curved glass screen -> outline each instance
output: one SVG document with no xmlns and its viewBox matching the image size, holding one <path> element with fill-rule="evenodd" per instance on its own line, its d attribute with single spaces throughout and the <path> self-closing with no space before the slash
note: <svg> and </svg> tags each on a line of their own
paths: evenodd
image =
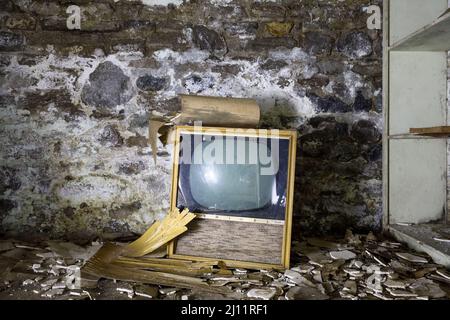
<svg viewBox="0 0 450 320">
<path fill-rule="evenodd" d="M 179 208 L 188 207 L 190 211 L 198 213 L 281 220 L 285 218 L 289 152 L 289 140 L 281 138 L 253 138 L 238 136 L 219 136 L 189 133 L 182 133 L 180 139 L 180 157 L 178 183 L 177 204 Z"/>
<path fill-rule="evenodd" d="M 251 164 L 235 164 L 238 161 L 236 152 L 233 156 L 233 163 L 229 164 L 192 164 L 189 169 L 189 186 L 194 201 L 203 208 L 209 210 L 241 211 L 242 210 L 253 210 L 265 207 L 271 202 L 274 189 L 276 185 L 275 174 L 269 175 L 261 175 L 261 160 L 257 159 L 257 163 Z M 267 144 L 262 144 L 258 145 L 255 141 L 245 141 L 245 149 L 248 150 L 266 149 L 267 155 Z M 211 142 L 200 144 L 194 148 L 202 148 L 203 152 Z M 201 152 L 198 150 L 194 150 L 194 153 Z"/>
</svg>

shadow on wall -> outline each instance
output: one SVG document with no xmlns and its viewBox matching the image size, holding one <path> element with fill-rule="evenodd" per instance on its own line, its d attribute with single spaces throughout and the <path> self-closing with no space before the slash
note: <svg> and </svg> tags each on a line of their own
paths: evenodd
<svg viewBox="0 0 450 320">
<path fill-rule="evenodd" d="M 178 6 L 156 7 L 130 1 L 82 3 L 80 7 L 85 15 L 81 31 L 66 30 L 66 7 L 59 1 L 31 2 L 2 1 L 0 7 L 4 13 L 0 34 L 0 69 L 5 76 L 0 85 L 0 157 L 0 215 L 2 232 L 25 234 L 36 232 L 45 237 L 85 237 L 106 234 L 142 233 L 154 219 L 161 218 L 168 210 L 171 166 L 170 149 L 159 146 L 157 167 L 153 165 L 147 139 L 149 114 L 169 115 L 177 110 L 176 95 L 180 93 L 254 98 L 263 108 L 262 127 L 299 129 L 295 208 L 295 235 L 318 233 L 342 233 L 346 227 L 364 230 L 379 228 L 381 219 L 381 30 L 367 30 L 365 1 L 326 2 L 319 5 L 314 1 L 244 1 L 188 1 Z"/>
<path fill-rule="evenodd" d="M 285 112 L 279 112 L 282 108 L 275 111 L 265 113 L 262 118 L 262 127 L 269 128 L 293 128 L 292 124 L 302 122 L 298 127 L 299 137 L 297 155 L 294 209 L 294 228 L 293 237 L 316 235 L 343 235 L 348 227 L 357 232 L 380 231 L 382 218 L 381 201 L 382 154 L 381 131 L 374 121 L 357 117 L 351 114 L 338 116 L 334 115 L 320 115 L 301 120 L 297 117 Z"/>
</svg>

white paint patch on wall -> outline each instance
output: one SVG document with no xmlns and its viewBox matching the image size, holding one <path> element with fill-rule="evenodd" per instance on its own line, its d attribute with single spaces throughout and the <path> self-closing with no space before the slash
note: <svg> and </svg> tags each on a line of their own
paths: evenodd
<svg viewBox="0 0 450 320">
<path fill-rule="evenodd" d="M 227 5 L 233 2 L 235 0 L 211 0 L 210 3 L 214 5 Z"/>
<path fill-rule="evenodd" d="M 177 6 L 182 4 L 183 2 L 183 0 L 141 0 L 143 4 L 151 6 L 166 6 L 170 4 L 172 4 Z"/>
<path fill-rule="evenodd" d="M 21 164 L 14 161 L 14 156 L 27 157 L 31 154 L 39 154 L 39 158 L 27 165 L 27 170 L 21 169 L 21 204 L 3 221 L 3 225 L 8 226 L 15 225 L 20 218 L 23 225 L 29 224 L 28 215 L 32 215 L 36 206 L 47 206 L 43 193 L 53 197 L 52 208 L 60 208 L 67 205 L 77 207 L 86 202 L 97 211 L 104 210 L 105 214 L 101 216 L 102 221 L 96 223 L 105 225 L 109 223 L 109 212 L 113 206 L 129 203 L 140 202 L 140 208 L 126 218 L 117 218 L 117 223 L 126 223 L 130 229 L 142 233 L 154 219 L 163 217 L 169 206 L 169 195 L 171 162 L 169 157 L 158 158 L 158 166 L 150 166 L 149 148 L 122 148 L 109 147 L 99 141 L 103 128 L 108 125 L 115 126 L 124 140 L 135 135 L 139 128 L 129 129 L 131 117 L 137 115 L 145 117 L 148 106 L 136 102 L 135 97 L 121 107 L 126 111 L 126 120 L 119 121 L 112 119 L 104 120 L 89 116 L 94 107 L 85 105 L 79 99 L 83 87 L 89 80 L 89 76 L 101 62 L 109 61 L 120 67 L 134 85 L 137 76 L 128 63 L 140 57 L 136 52 L 120 53 L 106 56 L 97 49 L 97 54 L 91 57 L 82 57 L 74 54 L 66 57 L 58 56 L 49 48 L 48 55 L 36 59 L 36 64 L 30 66 L 19 63 L 16 56 L 4 69 L 9 75 L 4 81 L 0 82 L 0 93 L 14 95 L 16 102 L 36 92 L 49 93 L 55 90 L 68 93 L 72 103 L 81 105 L 84 115 L 73 114 L 69 122 L 65 117 L 66 113 L 54 102 L 39 106 L 43 109 L 37 114 L 31 115 L 30 110 L 18 108 L 12 104 L 0 109 L 0 116 L 2 120 L 0 143 L 3 147 L 0 155 L 4 161 L 21 168 Z M 89 225 L 96 218 L 91 215 L 79 216 L 84 222 L 68 220 L 62 215 L 58 215 L 52 226 L 55 232 L 66 232 L 57 228 L 78 229 L 80 224 Z M 121 165 L 140 163 L 146 164 L 138 174 L 129 175 L 121 173 Z M 38 183 L 42 163 L 48 164 L 48 169 L 45 173 L 45 178 L 51 178 L 51 185 L 43 186 Z M 52 148 L 57 142 L 59 145 L 61 154 L 56 159 Z M 61 171 L 60 162 L 66 164 L 69 171 Z M 75 179 L 68 181 L 64 179 L 69 172 Z M 142 128 L 141 135 L 147 135 L 147 128 Z M 91 231 L 97 232 L 95 224 Z M 49 208 L 48 215 L 53 214 Z"/>
<path fill-rule="evenodd" d="M 166 6 L 170 4 L 177 6 L 181 5 L 183 2 L 183 0 L 141 0 L 144 5 L 153 6 Z M 210 4 L 212 5 L 219 6 L 229 5 L 234 2 L 236 1 L 234 0 L 210 0 Z M 277 2 L 277 0 L 260 0 L 254 2 L 263 2 L 261 3 L 268 2 Z M 115 0 L 116 2 L 121 0 Z"/>
<path fill-rule="evenodd" d="M 170 77 L 168 90 L 158 93 L 157 98 L 162 100 L 169 99 L 181 93 L 190 94 L 198 94 L 210 96 L 239 97 L 252 98 L 256 100 L 264 112 L 276 107 L 286 107 L 298 115 L 311 116 L 315 113 L 313 105 L 309 99 L 298 94 L 298 89 L 295 85 L 295 78 L 309 78 L 317 72 L 313 59 L 299 48 L 278 50 L 269 53 L 270 59 L 281 60 L 288 63 L 287 67 L 276 70 L 265 70 L 261 68 L 261 60 L 254 61 L 231 59 L 226 58 L 220 62 L 211 61 L 207 59 L 208 53 L 196 49 L 192 49 L 184 52 L 176 52 L 167 48 L 154 53 L 154 57 L 161 65 L 160 69 L 155 70 L 156 74 L 164 74 Z M 202 64 L 202 71 L 193 69 L 191 75 L 198 77 L 193 80 L 185 77 L 190 73 L 178 74 L 176 70 L 178 66 L 188 64 Z M 221 73 L 212 71 L 212 66 L 235 66 L 239 71 L 231 76 L 225 76 Z M 280 79 L 286 79 L 285 83 L 280 84 Z"/>
<path fill-rule="evenodd" d="M 84 202 L 103 202 L 113 202 L 111 201 L 125 202 L 129 200 L 130 196 L 128 191 L 131 185 L 126 185 L 124 182 L 117 179 L 113 179 L 108 177 L 94 176 L 86 176 L 88 177 L 83 177 L 76 181 L 70 181 L 58 190 L 58 195 L 62 200 L 66 200 L 72 205 L 78 206 Z"/>
</svg>

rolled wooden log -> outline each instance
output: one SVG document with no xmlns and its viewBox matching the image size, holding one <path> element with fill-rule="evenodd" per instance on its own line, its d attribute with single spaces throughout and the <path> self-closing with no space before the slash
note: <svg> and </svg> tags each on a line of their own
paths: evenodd
<svg viewBox="0 0 450 320">
<path fill-rule="evenodd" d="M 256 128 L 260 120 L 260 109 L 255 100 L 243 98 L 232 98 L 214 97 L 190 95 L 180 95 L 181 103 L 181 111 L 180 115 L 176 120 L 176 124 L 192 124 L 196 121 L 201 121 L 203 126 L 233 127 Z"/>
<path fill-rule="evenodd" d="M 158 134 L 163 136 L 159 139 L 168 143 L 172 143 L 170 137 L 174 130 L 166 130 L 163 134 L 159 130 L 168 126 L 173 129 L 173 125 L 192 125 L 197 121 L 201 121 L 202 126 L 222 127 L 243 128 L 257 128 L 260 120 L 260 109 L 255 100 L 243 98 L 229 98 L 191 95 L 180 95 L 181 105 L 181 109 L 178 114 L 169 121 L 150 119 L 149 124 L 149 143 L 151 147 L 154 161 L 156 165 L 157 156 L 156 155 Z"/>
</svg>

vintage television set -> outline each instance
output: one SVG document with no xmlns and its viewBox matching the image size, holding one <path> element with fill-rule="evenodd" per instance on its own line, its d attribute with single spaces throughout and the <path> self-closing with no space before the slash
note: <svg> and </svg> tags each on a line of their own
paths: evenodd
<svg viewBox="0 0 450 320">
<path fill-rule="evenodd" d="M 175 132 L 174 155 L 171 200 L 171 207 L 187 208 L 198 216 L 188 225 L 188 231 L 169 244 L 169 257 L 197 260 L 220 260 L 232 267 L 257 268 L 289 268 L 294 178 L 297 136 L 295 131 L 285 130 L 240 129 L 186 126 L 178 126 Z"/>
</svg>

